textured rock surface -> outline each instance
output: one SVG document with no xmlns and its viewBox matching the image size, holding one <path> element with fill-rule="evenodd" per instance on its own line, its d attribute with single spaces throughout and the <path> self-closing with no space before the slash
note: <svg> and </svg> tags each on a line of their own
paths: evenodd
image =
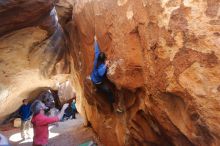
<svg viewBox="0 0 220 146">
<path fill-rule="evenodd" d="M 219 0 L 200 0 L 196 1 L 166 0 L 159 1 L 151 0 L 101 0 L 76 0 L 73 7 L 73 20 L 66 25 L 70 37 L 71 53 L 74 59 L 74 66 L 77 72 L 72 75 L 77 83 L 79 96 L 83 99 L 82 106 L 86 111 L 83 111 L 104 144 L 108 146 L 115 145 L 188 145 L 220 145 L 220 126 L 219 122 L 220 118 L 220 75 L 220 66 L 219 59 L 220 55 L 219 18 Z M 94 92 L 91 81 L 85 78 L 91 74 L 93 58 L 93 35 L 96 34 L 102 51 L 106 52 L 107 58 L 110 62 L 110 67 L 108 71 L 108 77 L 116 86 L 115 91 L 116 97 L 124 100 L 125 113 L 119 115 L 111 112 L 109 105 L 102 97 Z"/>
<path fill-rule="evenodd" d="M 56 12 L 54 8 L 53 1 L 31 0 L 27 1 L 21 0 L 4 0 L 0 2 L 0 75 L 0 119 L 5 116 L 14 111 L 21 105 L 23 98 L 32 98 L 28 96 L 44 87 L 56 88 L 56 83 L 64 81 L 67 75 L 65 76 L 59 73 L 69 73 L 68 63 L 69 65 L 67 54 L 68 50 L 65 44 L 65 41 L 62 29 L 57 22 L 56 16 Z"/>
<path fill-rule="evenodd" d="M 5 20 L 0 22 L 0 63 L 1 73 L 0 98 L 1 116 L 13 110 L 8 105 L 18 106 L 16 101 L 21 102 L 22 95 L 28 95 L 29 91 L 38 87 L 47 86 L 53 86 L 55 81 L 60 79 L 55 77 L 50 79 L 41 78 L 40 74 L 45 76 L 70 71 L 68 67 L 68 54 L 71 54 L 73 61 L 71 68 L 71 79 L 77 93 L 77 106 L 80 112 L 91 125 L 99 136 L 102 143 L 107 146 L 117 145 L 136 146 L 169 145 L 183 146 L 197 145 L 208 146 L 220 146 L 220 65 L 219 61 L 220 53 L 219 0 L 88 0 L 58 0 L 56 6 L 60 23 L 64 29 L 69 49 L 65 46 L 65 38 L 61 28 L 57 22 L 53 8 L 52 1 L 32 0 L 27 1 L 19 0 L 5 0 L 0 3 L 0 20 Z M 117 114 L 112 111 L 104 96 L 96 93 L 92 84 L 88 78 L 93 67 L 94 52 L 93 47 L 93 37 L 96 33 L 101 50 L 105 52 L 110 63 L 108 77 L 114 85 L 113 89 L 117 99 L 122 99 L 123 105 L 126 110 L 123 114 Z"/>
</svg>

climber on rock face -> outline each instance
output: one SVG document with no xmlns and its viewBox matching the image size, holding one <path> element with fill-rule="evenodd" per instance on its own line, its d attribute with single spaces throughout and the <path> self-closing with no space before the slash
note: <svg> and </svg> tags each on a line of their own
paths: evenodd
<svg viewBox="0 0 220 146">
<path fill-rule="evenodd" d="M 97 89 L 97 91 L 99 91 L 107 95 L 109 101 L 113 106 L 114 110 L 115 108 L 117 112 L 123 112 L 120 107 L 115 105 L 115 98 L 113 93 L 106 83 L 105 81 L 107 78 L 106 76 L 108 64 L 109 64 L 107 60 L 106 62 L 106 57 L 104 53 L 100 51 L 96 38 L 96 36 L 94 37 L 95 41 L 94 44 L 95 54 L 94 65 L 93 70 L 90 76 L 93 83 Z"/>
</svg>

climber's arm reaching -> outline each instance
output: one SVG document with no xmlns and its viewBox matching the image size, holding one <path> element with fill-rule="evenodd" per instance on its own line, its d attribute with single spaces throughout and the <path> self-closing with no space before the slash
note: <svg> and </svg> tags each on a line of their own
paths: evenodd
<svg viewBox="0 0 220 146">
<path fill-rule="evenodd" d="M 99 43 L 95 40 L 94 44 L 95 52 L 94 64 L 94 68 L 97 66 L 99 54 L 100 54 L 100 50 L 98 44 Z"/>
</svg>

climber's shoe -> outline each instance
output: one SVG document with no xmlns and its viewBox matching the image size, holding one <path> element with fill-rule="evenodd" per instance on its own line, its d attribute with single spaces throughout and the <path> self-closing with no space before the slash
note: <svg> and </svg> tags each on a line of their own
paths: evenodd
<svg viewBox="0 0 220 146">
<path fill-rule="evenodd" d="M 119 113 L 123 113 L 124 111 L 121 107 L 117 106 L 119 107 L 116 107 L 116 112 Z"/>
<path fill-rule="evenodd" d="M 123 113 L 124 111 L 122 109 L 118 108 L 115 110 L 119 113 Z"/>
</svg>

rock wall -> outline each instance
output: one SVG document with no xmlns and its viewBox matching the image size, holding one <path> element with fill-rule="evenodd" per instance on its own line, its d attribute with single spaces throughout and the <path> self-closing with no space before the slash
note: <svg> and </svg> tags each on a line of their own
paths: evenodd
<svg viewBox="0 0 220 146">
<path fill-rule="evenodd" d="M 107 146 L 139 146 L 144 145 L 149 146 L 158 145 L 170 146 L 174 145 L 179 146 L 197 145 L 206 146 L 220 146 L 220 99 L 220 65 L 219 61 L 220 53 L 219 0 L 86 0 L 57 0 L 55 6 L 53 0 L 1 0 L 0 6 L 0 119 L 16 109 L 21 103 L 22 99 L 28 96 L 32 91 L 42 87 L 54 87 L 56 83 L 66 79 L 63 73 L 71 73 L 71 81 L 77 93 L 77 107 L 86 120 L 85 124 L 90 124 L 99 136 L 102 143 Z M 93 37 L 96 33 L 101 50 L 106 54 L 110 64 L 107 75 L 118 102 L 120 99 L 125 112 L 120 114 L 113 112 L 104 95 L 98 95 L 88 77 L 92 71 L 94 58 Z M 56 9 L 58 14 L 56 17 Z"/>
<path fill-rule="evenodd" d="M 162 1 L 149 0 L 75 0 L 73 5 L 72 20 L 65 25 L 65 28 L 68 32 L 71 54 L 73 56 L 74 64 L 73 81 L 77 87 L 80 106 L 81 111 L 85 116 L 99 136 L 101 141 L 107 146 L 128 145 L 150 145 L 189 145 L 216 146 L 220 144 L 220 126 L 219 122 L 220 118 L 220 66 L 219 59 L 220 55 L 219 18 L 219 0 L 160 0 Z M 93 37 L 96 34 L 102 51 L 106 53 L 107 58 L 110 62 L 110 66 L 108 70 L 108 78 L 115 85 L 114 90 L 117 99 L 123 100 L 123 105 L 126 110 L 123 114 L 119 114 L 112 112 L 109 104 L 103 95 L 99 95 L 95 92 L 92 84 L 88 77 L 92 71 L 94 55 Z"/>
<path fill-rule="evenodd" d="M 21 105 L 24 98 L 32 99 L 33 98 L 31 94 L 45 87 L 56 88 L 56 83 L 65 81 L 68 75 L 63 73 L 68 73 L 70 72 L 68 56 L 68 48 L 65 40 L 63 31 L 58 22 L 56 13 L 53 2 L 55 1 L 50 0 L 45 1 L 39 0 L 30 0 L 26 1 L 22 0 L 2 0 L 0 3 L 0 110 L 0 119 L 13 112 Z"/>
</svg>

